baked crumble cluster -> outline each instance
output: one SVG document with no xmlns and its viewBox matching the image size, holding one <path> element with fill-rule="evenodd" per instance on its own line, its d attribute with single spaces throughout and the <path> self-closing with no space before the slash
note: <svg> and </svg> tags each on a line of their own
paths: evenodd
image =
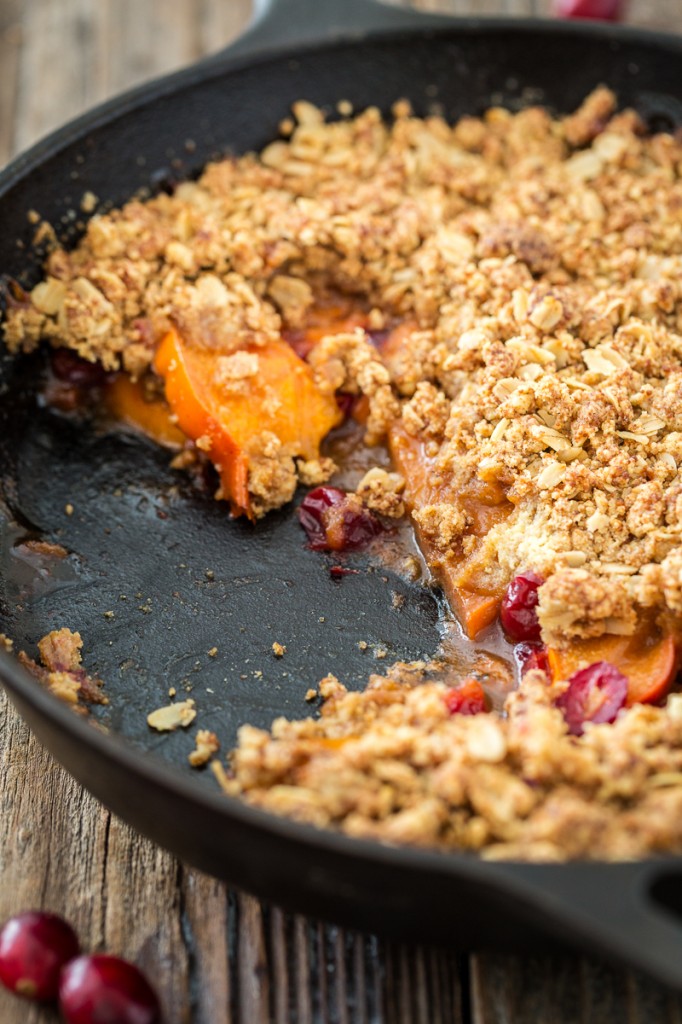
<svg viewBox="0 0 682 1024">
<path fill-rule="evenodd" d="M 450 714 L 442 666 L 412 663 L 393 666 L 386 676 L 372 675 L 365 692 L 349 692 L 333 675 L 320 682 L 320 693 L 324 700 L 320 719 L 276 720 L 270 732 L 243 725 L 232 759 L 232 776 L 216 772 L 225 792 L 267 810 L 321 827 L 338 827 L 351 836 L 444 849 L 476 851 L 488 859 L 562 860 L 576 858 L 622 860 L 682 848 L 682 694 L 670 695 L 667 709 L 638 703 L 612 724 L 590 725 L 579 740 L 567 737 L 566 722 L 554 702 L 565 684 L 549 682 L 545 673 L 530 670 L 506 703 L 506 718 L 491 714 Z"/>
<path fill-rule="evenodd" d="M 4 329 L 10 351 L 30 351 L 45 340 L 136 378 L 148 378 L 160 339 L 173 326 L 216 357 L 216 377 L 227 390 L 246 389 L 259 372 L 258 351 L 286 332 L 302 329 L 323 295 L 343 293 L 364 310 L 365 325 L 326 335 L 306 355 L 320 393 L 365 396 L 367 444 L 381 443 L 396 428 L 423 445 L 431 477 L 447 496 L 413 509 L 417 526 L 434 551 L 466 553 L 478 544 L 477 565 L 493 591 L 526 569 L 541 576 L 538 611 L 543 641 L 556 649 L 603 635 L 631 635 L 643 618 L 672 632 L 682 612 L 682 138 L 680 132 L 649 134 L 635 111 L 617 112 L 615 95 L 602 86 L 571 116 L 555 118 L 538 106 L 514 114 L 498 107 L 450 126 L 439 117 L 416 118 L 406 102 L 396 103 L 390 124 L 374 109 L 330 124 L 310 103 L 296 103 L 294 121 L 260 154 L 222 160 L 174 191 L 93 218 L 75 250 L 54 249 L 47 258 L 45 279 L 25 299 L 11 304 Z M 244 726 L 225 788 L 271 810 L 377 838 L 487 850 L 488 856 L 628 856 L 682 846 L 682 729 L 674 694 L 666 709 L 636 704 L 612 724 L 588 726 L 580 739 L 570 735 L 555 699 L 567 683 L 532 669 L 506 703 L 506 716 L 449 716 L 442 695 L 447 685 L 415 667 L 398 667 L 357 695 L 328 679 L 322 719 L 275 723 L 272 735 Z M 249 488 L 257 515 L 290 500 L 297 482 L 316 486 L 334 473 L 331 459 L 301 459 L 269 433 L 253 436 Z M 403 514 L 411 482 L 377 468 L 357 492 L 366 505 L 392 516 Z M 470 504 L 459 498 L 481 482 L 499 487 L 513 508 L 474 542 Z"/>
</svg>

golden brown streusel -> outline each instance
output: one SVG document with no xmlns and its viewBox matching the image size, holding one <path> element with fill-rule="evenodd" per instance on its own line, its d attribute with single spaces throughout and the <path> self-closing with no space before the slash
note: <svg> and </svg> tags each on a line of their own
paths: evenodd
<svg viewBox="0 0 682 1024">
<path fill-rule="evenodd" d="M 221 780 L 227 794 L 240 796 L 257 806 L 322 827 L 337 827 L 351 835 L 451 849 L 479 850 L 485 857 L 560 860 L 570 858 L 627 859 L 682 846 L 682 719 L 671 696 L 669 709 L 638 704 L 611 724 L 587 725 L 583 737 L 570 737 L 562 713 L 552 704 L 563 684 L 553 685 L 538 670 L 527 673 L 518 690 L 507 698 L 505 719 L 492 714 L 450 715 L 444 698 L 448 688 L 439 678 L 439 666 L 396 664 L 386 677 L 372 675 L 364 693 L 350 692 L 332 677 L 321 690 L 325 700 L 320 719 L 275 720 L 270 733 L 244 725 L 232 758 L 232 775 Z"/>
</svg>

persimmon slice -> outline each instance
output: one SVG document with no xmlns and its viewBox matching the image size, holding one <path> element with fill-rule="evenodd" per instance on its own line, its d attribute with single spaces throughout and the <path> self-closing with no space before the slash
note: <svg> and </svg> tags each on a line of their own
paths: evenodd
<svg viewBox="0 0 682 1024">
<path fill-rule="evenodd" d="M 230 499 L 234 515 L 245 513 L 253 518 L 248 489 L 249 443 L 266 431 L 276 435 L 292 456 L 299 456 L 307 460 L 318 457 L 320 440 L 341 420 L 341 414 L 333 395 L 323 395 L 315 384 L 311 369 L 284 340 L 276 339 L 261 347 L 249 347 L 240 351 L 239 356 L 252 356 L 256 369 L 243 388 L 229 386 L 221 375 L 221 357 L 211 350 L 182 337 L 177 330 L 172 329 L 162 339 L 154 360 L 154 369 L 164 379 L 166 398 L 183 433 L 194 441 L 202 440 L 203 448 L 219 472 L 224 496 Z"/>
<path fill-rule="evenodd" d="M 114 380 L 107 384 L 105 395 L 106 404 L 111 414 L 120 422 L 142 432 L 160 445 L 174 447 L 182 446 L 186 439 L 184 435 L 171 418 L 171 411 L 167 403 L 161 399 L 149 400 L 145 395 L 142 385 L 123 374 L 119 374 Z"/>
<path fill-rule="evenodd" d="M 548 656 L 553 676 L 558 679 L 566 679 L 586 665 L 602 661 L 608 662 L 616 666 L 628 680 L 627 706 L 640 702 L 649 703 L 662 698 L 671 686 L 677 670 L 677 652 L 673 636 L 654 628 L 640 628 L 631 636 L 607 635 L 599 638 L 575 641 L 565 649 L 549 649 Z"/>
<path fill-rule="evenodd" d="M 505 581 L 496 573 L 491 573 L 482 552 L 482 542 L 491 528 L 508 517 L 513 507 L 498 484 L 472 480 L 467 492 L 456 494 L 457 501 L 466 509 L 470 522 L 466 534 L 480 540 L 469 554 L 464 555 L 460 543 L 444 553 L 416 524 L 417 537 L 424 555 L 442 587 L 450 604 L 470 639 L 496 619 L 505 588 Z M 398 423 L 389 431 L 389 446 L 394 463 L 406 480 L 405 499 L 410 512 L 422 508 L 429 504 L 451 500 L 455 497 L 434 471 L 433 462 L 426 453 L 424 443 L 408 434 Z"/>
</svg>

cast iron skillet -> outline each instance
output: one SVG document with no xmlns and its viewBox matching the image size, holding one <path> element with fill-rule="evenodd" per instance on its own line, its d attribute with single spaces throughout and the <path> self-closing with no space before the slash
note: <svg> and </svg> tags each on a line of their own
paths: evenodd
<svg viewBox="0 0 682 1024">
<path fill-rule="evenodd" d="M 529 949 L 548 938 L 602 951 L 682 988 L 682 866 L 676 858 L 619 864 L 526 865 L 486 863 L 474 858 L 381 846 L 277 819 L 221 796 L 210 780 L 184 768 L 192 736 L 148 734 L 144 714 L 166 702 L 168 686 L 191 687 L 199 711 L 198 726 L 213 725 L 228 748 L 241 721 L 267 725 L 276 714 L 302 715 L 304 690 L 330 669 L 357 687 L 375 664 L 355 646 L 358 638 L 387 647 L 390 659 L 430 654 L 437 644 L 437 607 L 434 595 L 356 557 L 361 573 L 333 582 L 325 558 L 306 550 L 290 509 L 255 526 L 228 520 L 226 509 L 167 470 L 167 455 L 138 439 L 82 429 L 37 404 L 34 384 L 41 357 L 11 361 L 0 359 L 0 475 L 3 498 L 0 627 L 28 650 L 43 633 L 64 624 L 82 630 L 91 667 L 104 677 L 113 705 L 100 716 L 109 733 L 96 729 L 41 690 L 13 659 L 0 657 L 0 675 L 13 701 L 45 745 L 94 794 L 136 828 L 198 867 L 286 907 L 360 928 L 470 948 Z M 394 100 L 407 95 L 421 114 L 437 105 L 449 119 L 499 102 L 514 107 L 536 99 L 560 111 L 572 110 L 595 84 L 606 82 L 657 127 L 682 123 L 682 40 L 606 27 L 526 21 L 456 21 L 378 6 L 368 0 L 283 0 L 260 8 L 252 30 L 234 47 L 183 72 L 126 94 L 57 131 L 0 174 L 0 270 L 30 286 L 39 273 L 27 212 L 35 209 L 70 240 L 79 232 L 78 201 L 90 189 L 104 205 L 121 202 L 141 188 L 194 173 L 214 154 L 260 147 L 273 138 L 292 101 L 304 97 L 332 109 L 340 98 L 388 110 Z M 16 542 L 28 536 L 57 540 L 73 554 L 58 564 L 23 558 Z M 287 644 L 287 658 L 275 663 L 270 650 L 273 639 Z M 403 612 L 392 608 L 393 589 L 406 594 Z"/>
</svg>

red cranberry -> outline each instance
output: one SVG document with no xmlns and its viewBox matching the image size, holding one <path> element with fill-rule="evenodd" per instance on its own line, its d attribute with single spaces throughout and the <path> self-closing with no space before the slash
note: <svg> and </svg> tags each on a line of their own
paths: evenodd
<svg viewBox="0 0 682 1024">
<path fill-rule="evenodd" d="M 0 980 L 4 986 L 17 995 L 40 1000 L 51 1000 L 57 997 L 60 971 L 64 965 L 79 954 L 79 944 L 75 932 L 62 918 L 49 912 L 36 911 L 23 913 L 8 920 L 0 932 Z"/>
<path fill-rule="evenodd" d="M 624 6 L 623 0 L 556 0 L 554 5 L 556 14 L 561 17 L 618 21 L 622 15 Z"/>
<path fill-rule="evenodd" d="M 156 1024 L 160 1019 L 160 1009 L 157 996 L 144 976 L 136 966 L 117 957 L 101 954 L 89 956 L 82 956 L 74 960 L 63 969 L 59 987 L 59 1006 L 66 1024 Z"/>
<path fill-rule="evenodd" d="M 515 576 L 510 583 L 501 604 L 500 617 L 503 628 L 510 638 L 517 641 L 534 641 L 540 639 L 540 627 L 537 616 L 538 590 L 544 581 L 541 577 L 530 571 Z"/>
<path fill-rule="evenodd" d="M 368 339 L 376 348 L 381 349 L 388 339 L 391 333 L 390 329 L 377 329 L 371 330 L 371 329 L 365 332 Z"/>
<path fill-rule="evenodd" d="M 290 328 L 292 329 L 284 329 L 281 333 L 283 338 L 300 358 L 305 360 L 314 346 L 315 342 L 306 330 Z"/>
<path fill-rule="evenodd" d="M 514 648 L 514 656 L 518 664 L 521 675 L 525 675 L 529 671 L 539 669 L 549 676 L 550 674 L 550 666 L 546 646 L 539 642 L 531 641 L 516 644 Z"/>
<path fill-rule="evenodd" d="M 88 388 L 101 386 L 106 382 L 107 374 L 101 364 L 88 361 L 81 358 L 69 349 L 61 347 L 52 350 L 50 360 L 53 373 L 59 380 L 77 387 Z"/>
<path fill-rule="evenodd" d="M 485 693 L 480 683 L 474 679 L 467 679 L 460 685 L 447 691 L 444 696 L 446 706 L 450 714 L 474 715 L 486 711 L 486 700 Z"/>
<path fill-rule="evenodd" d="M 359 570 L 339 565 L 332 565 L 329 570 L 332 579 L 340 579 L 347 575 L 354 574 L 359 574 Z"/>
<path fill-rule="evenodd" d="M 335 396 L 337 405 L 343 414 L 344 419 L 348 419 L 352 413 L 357 397 L 346 392 L 338 391 Z"/>
<path fill-rule="evenodd" d="M 354 550 L 362 547 L 381 531 L 382 527 L 379 521 L 355 499 L 338 488 L 322 486 L 314 489 L 304 498 L 298 512 L 300 522 L 307 535 L 310 548 L 317 551 L 328 550 Z"/>
<path fill-rule="evenodd" d="M 562 710 L 571 735 L 582 736 L 585 722 L 612 723 L 627 699 L 628 680 L 613 664 L 603 661 L 592 664 L 572 674 L 568 681 L 568 687 L 556 701 L 556 705 Z"/>
</svg>

